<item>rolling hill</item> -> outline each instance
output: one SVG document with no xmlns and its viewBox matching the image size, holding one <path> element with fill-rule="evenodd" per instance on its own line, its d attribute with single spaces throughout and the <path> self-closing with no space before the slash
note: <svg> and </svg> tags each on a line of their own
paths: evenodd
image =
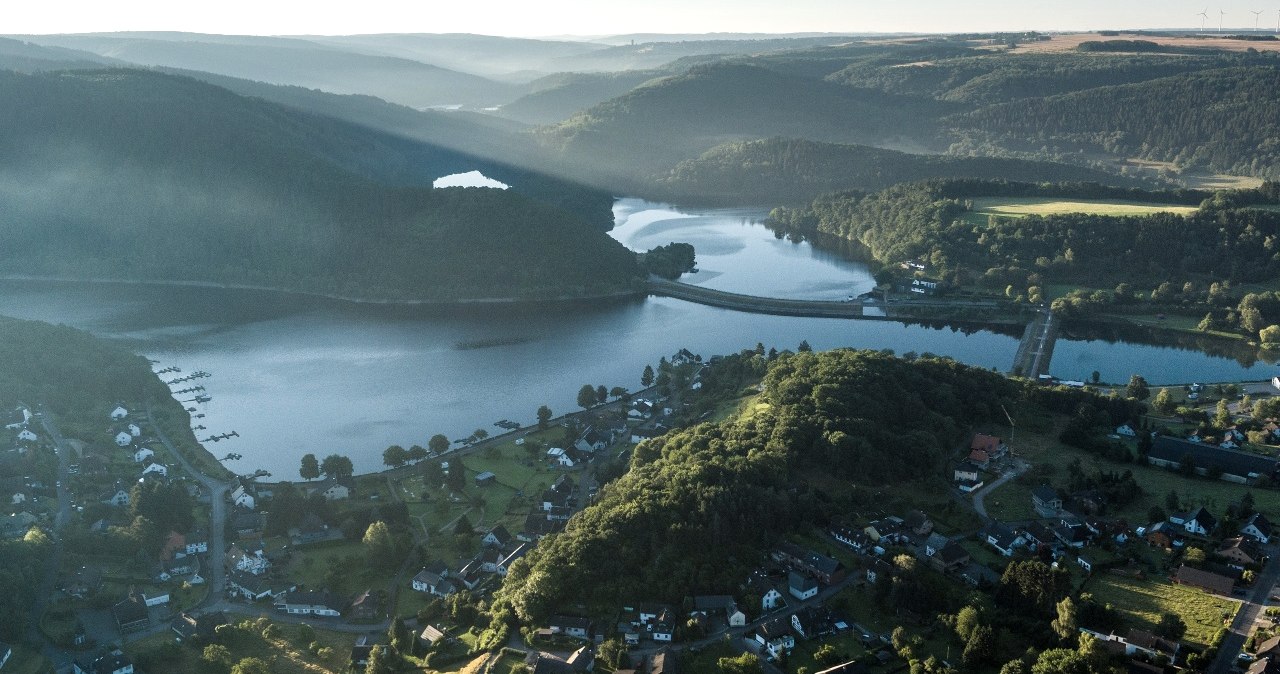
<svg viewBox="0 0 1280 674">
<path fill-rule="evenodd" d="M 573 114 L 608 100 L 625 94 L 635 87 L 664 73 L 645 70 L 616 73 L 559 73 L 541 78 L 528 84 L 529 93 L 500 107 L 497 114 L 503 117 L 529 124 L 552 124 L 568 119 Z"/>
<path fill-rule="evenodd" d="M 518 90 L 511 85 L 409 59 L 352 52 L 333 45 L 324 45 L 299 39 L 178 34 L 142 35 L 89 34 L 77 35 L 30 36 L 25 38 L 38 44 L 83 50 L 128 63 L 202 71 L 274 84 L 293 85 L 343 94 L 367 94 L 415 108 L 446 106 L 484 107 L 501 104 L 518 96 Z"/>
<path fill-rule="evenodd" d="M 933 178 L 959 177 L 1016 179 L 1029 181 L 1131 183 L 1130 179 L 1083 167 L 1046 162 L 1015 159 L 912 154 L 860 145 L 842 145 L 801 140 L 773 138 L 764 140 L 730 143 L 715 147 L 697 158 L 681 162 L 660 183 L 667 192 L 661 196 L 668 199 L 722 205 L 753 203 L 764 206 L 805 203 L 822 193 L 841 190 L 880 190 L 895 184 Z"/>
<path fill-rule="evenodd" d="M 604 233 L 605 226 L 511 190 L 445 189 L 387 185 L 385 175 L 408 175 L 409 166 L 438 157 L 438 150 L 328 118 L 306 114 L 190 79 L 141 70 L 108 70 L 29 75 L 0 73 L 0 151 L 6 158 L 0 185 L 6 207 L 0 215 L 0 229 L 6 242 L 0 261 L 0 273 L 129 279 L 190 280 L 253 284 L 372 297 L 447 299 L 520 295 L 534 297 L 596 294 L 625 288 L 635 273 L 634 256 Z"/>
</svg>

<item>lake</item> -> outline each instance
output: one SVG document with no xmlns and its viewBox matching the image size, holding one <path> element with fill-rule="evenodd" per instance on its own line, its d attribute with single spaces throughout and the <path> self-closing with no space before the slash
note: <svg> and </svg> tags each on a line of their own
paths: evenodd
<svg viewBox="0 0 1280 674">
<path fill-rule="evenodd" d="M 0 281 L 0 314 L 72 325 L 115 340 L 161 363 L 214 374 L 201 382 L 213 400 L 198 407 L 208 434 L 237 431 L 241 437 L 209 446 L 217 455 L 236 451 L 245 458 L 228 465 L 238 472 L 266 469 L 277 479 L 295 479 L 302 454 L 347 453 L 359 472 L 381 469 L 381 451 L 391 444 L 424 444 L 435 432 L 461 439 L 480 427 L 494 434 L 500 418 L 532 424 L 537 407 L 546 403 L 557 413 L 574 410 L 577 391 L 584 384 L 638 388 L 643 367 L 684 347 L 705 357 L 755 346 L 793 349 L 804 339 L 816 349 L 851 347 L 937 353 L 984 368 L 1008 369 L 1017 344 L 1017 335 L 877 321 L 777 317 L 733 312 L 664 298 L 558 307 L 440 309 L 373 307 L 260 292 L 186 288 Z M 833 299 L 863 292 L 873 284 L 866 266 L 800 243 L 779 240 L 761 224 L 762 212 L 733 210 L 690 213 L 633 199 L 617 201 L 615 238 L 639 250 L 677 240 L 696 244 L 699 270 L 687 280 L 719 289 L 776 296 Z M 1154 383 L 1270 378 L 1273 368 L 1236 355 L 1211 355 L 1199 350 L 1080 338 L 1058 341 L 1051 372 L 1066 379 L 1085 379 L 1096 369 L 1109 381 L 1123 381 L 1137 371 Z"/>
</svg>

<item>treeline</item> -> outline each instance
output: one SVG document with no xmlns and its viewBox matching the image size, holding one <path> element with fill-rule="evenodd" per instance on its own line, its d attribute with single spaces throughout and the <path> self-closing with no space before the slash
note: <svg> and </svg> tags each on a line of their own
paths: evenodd
<svg viewBox="0 0 1280 674">
<path fill-rule="evenodd" d="M 1280 213 L 1261 209 L 1217 207 L 1241 203 L 1261 203 L 1275 198 L 1276 185 L 1206 199 L 1201 210 L 1187 216 L 1164 213 L 1138 217 L 1073 213 L 1015 218 L 972 214 L 970 199 L 980 196 L 1125 199 L 1174 204 L 1195 203 L 1208 194 L 1195 191 L 1149 192 L 1088 185 L 1039 185 L 999 182 L 948 181 L 896 186 L 867 196 L 852 193 L 823 196 L 804 209 L 776 209 L 770 220 L 785 231 L 828 234 L 860 242 L 883 263 L 922 258 L 955 283 L 977 282 L 997 289 L 1012 285 L 1017 291 L 1050 283 L 1075 283 L 1096 288 L 1100 284 L 1127 284 L 1117 297 L 1151 289 L 1153 299 L 1170 296 L 1175 288 L 1207 289 L 1215 282 L 1248 282 L 1275 278 L 1280 272 L 1276 249 L 1280 242 Z"/>
<path fill-rule="evenodd" d="M 818 470 L 857 485 L 891 485 L 938 478 L 949 449 L 962 439 L 970 424 L 1004 419 L 1000 406 L 1022 396 L 1022 385 L 993 373 L 942 360 L 922 359 L 910 363 L 881 353 L 848 350 L 823 353 L 782 353 L 770 364 L 762 394 L 749 417 L 693 427 L 642 444 L 635 450 L 630 471 L 611 484 L 598 503 L 571 519 L 564 533 L 543 540 L 531 554 L 513 567 L 495 601 L 510 604 L 521 619 L 535 623 L 564 604 L 612 610 L 622 601 L 653 600 L 678 601 L 685 595 L 736 588 L 765 549 L 804 522 L 820 521 L 824 516 L 822 501 L 803 485 L 805 471 Z"/>
<path fill-rule="evenodd" d="M 1058 163 L 1006 158 L 914 154 L 860 145 L 845 145 L 796 139 L 772 138 L 764 140 L 734 142 L 715 147 L 697 158 L 681 162 L 658 184 L 659 196 L 686 202 L 742 205 L 744 200 L 763 205 L 796 204 L 809 201 L 821 194 L 841 190 L 880 190 L 895 184 L 937 178 L 964 176 L 976 179 L 1013 179 L 1041 182 L 1096 182 L 1118 184 L 1136 184 L 1135 180 L 1084 167 Z"/>
<path fill-rule="evenodd" d="M 364 154 L 412 159 L 412 155 L 388 153 L 373 134 L 349 134 L 347 125 L 299 113 L 189 79 L 143 71 L 121 70 L 34 75 L 0 74 L 0 150 L 7 158 L 0 176 L 8 196 L 0 224 L 8 232 L 0 272 L 88 277 L 194 280 L 272 285 L 361 296 L 438 299 L 586 295 L 625 289 L 638 273 L 631 253 L 607 236 L 603 222 L 594 226 L 569 212 L 507 190 L 388 187 L 373 172 L 360 176 L 334 160 Z"/>
<path fill-rule="evenodd" d="M 139 402 L 151 399 L 170 399 L 168 388 L 154 375 L 147 360 L 82 331 L 67 327 L 0 316 L 0 412 L 6 416 L 20 403 L 32 406 L 42 405 L 57 417 L 63 432 L 74 435 L 77 431 L 97 433 L 108 420 L 110 411 L 119 400 Z"/>
<path fill-rule="evenodd" d="M 986 134 L 996 143 L 1012 147 L 1035 148 L 1081 148 L 1101 150 L 1108 154 L 1172 162 L 1182 169 L 1240 173 L 1267 178 L 1280 177 L 1280 150 L 1273 141 L 1280 133 L 1280 119 L 1270 113 L 1280 100 L 1280 68 L 1272 64 L 1187 73 L 1139 83 L 1100 88 L 1047 98 L 1033 98 L 987 107 L 949 121 L 956 127 Z"/>
</svg>

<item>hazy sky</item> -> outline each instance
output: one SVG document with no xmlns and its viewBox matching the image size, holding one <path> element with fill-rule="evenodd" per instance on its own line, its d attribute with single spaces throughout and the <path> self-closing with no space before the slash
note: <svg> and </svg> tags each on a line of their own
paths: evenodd
<svg viewBox="0 0 1280 674">
<path fill-rule="evenodd" d="M 1197 14 L 1208 7 L 1210 27 L 1217 27 L 1219 9 L 1226 9 L 1225 26 L 1253 28 L 1255 16 L 1249 11 L 1266 9 L 1261 26 L 1275 29 L 1280 0 L 1225 0 L 1209 6 L 1206 0 L 883 0 L 876 2 L 862 0 L 530 0 L 225 0 L 49 0 L 7 3 L 0 29 L 5 33 L 41 33 L 134 30 L 172 30 L 232 34 L 342 34 L 388 32 L 464 32 L 511 36 L 600 35 L 639 32 L 955 32 L 989 30 L 1199 27 Z"/>
</svg>

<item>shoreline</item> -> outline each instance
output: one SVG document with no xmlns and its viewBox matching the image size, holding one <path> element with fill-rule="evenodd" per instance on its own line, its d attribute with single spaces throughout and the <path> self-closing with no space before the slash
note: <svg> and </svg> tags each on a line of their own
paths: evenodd
<svg viewBox="0 0 1280 674">
<path fill-rule="evenodd" d="M 333 293 L 283 288 L 274 286 L 209 281 L 89 278 L 12 274 L 0 276 L 0 281 L 108 285 L 145 286 L 262 292 L 320 299 L 358 305 L 376 306 L 423 307 L 507 306 L 512 305 L 550 303 L 569 303 L 581 301 L 612 300 L 646 296 L 644 292 L 635 290 L 589 295 L 562 295 L 550 297 L 504 297 L 437 299 L 411 299 L 365 298 Z"/>
</svg>

